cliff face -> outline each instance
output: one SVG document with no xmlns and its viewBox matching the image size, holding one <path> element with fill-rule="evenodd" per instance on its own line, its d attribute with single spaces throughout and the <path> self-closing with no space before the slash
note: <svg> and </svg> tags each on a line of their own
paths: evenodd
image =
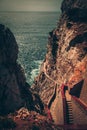
<svg viewBox="0 0 87 130">
<path fill-rule="evenodd" d="M 49 102 L 51 98 L 54 94 L 55 92 L 56 86 L 59 87 L 63 84 L 67 85 L 69 90 L 74 87 L 77 86 L 77 93 L 74 93 L 74 88 L 71 92 L 71 94 L 78 94 L 78 92 L 80 97 L 80 94 L 79 89 L 81 90 L 82 85 L 85 78 L 87 77 L 85 76 L 87 65 L 87 0 L 83 1 L 84 0 L 64 0 L 61 7 L 62 13 L 56 29 L 49 33 L 47 49 L 47 53 L 44 61 L 41 67 L 41 69 L 40 74 L 36 77 L 34 85 L 31 87 L 35 90 L 38 91 L 40 96 L 44 103 L 49 104 Z M 78 84 L 81 83 L 80 88 L 78 88 Z"/>
<path fill-rule="evenodd" d="M 28 108 L 30 110 L 35 110 L 39 112 L 43 109 L 43 105 L 40 103 L 42 103 L 38 95 L 31 92 L 30 87 L 31 86 L 27 83 L 26 82 L 25 74 L 23 69 L 20 64 L 17 63 L 18 53 L 18 46 L 14 36 L 12 32 L 7 28 L 3 25 L 0 25 L 0 115 L 4 115 L 9 113 L 14 112 L 18 109 L 24 106 Z M 38 105 L 39 107 L 36 106 Z"/>
</svg>

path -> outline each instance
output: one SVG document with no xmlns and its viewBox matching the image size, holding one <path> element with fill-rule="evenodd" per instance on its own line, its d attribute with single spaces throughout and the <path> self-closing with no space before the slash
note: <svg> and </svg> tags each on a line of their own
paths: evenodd
<svg viewBox="0 0 87 130">
<path fill-rule="evenodd" d="M 49 76 L 46 72 L 45 62 L 44 64 L 44 73 L 48 79 L 50 79 L 53 83 L 54 81 L 54 86 L 55 86 L 53 95 L 52 96 L 48 104 L 48 106 L 49 106 L 52 117 L 55 123 L 58 124 L 58 121 L 61 125 L 62 124 L 64 123 L 63 114 L 63 104 L 61 94 L 61 88 L 58 87 L 58 83 Z M 60 108 L 61 106 L 61 110 Z M 60 114 L 60 118 L 59 116 Z"/>
<path fill-rule="evenodd" d="M 51 78 L 46 72 L 45 62 L 44 64 L 44 72 L 47 78 L 51 80 L 53 83 L 54 81 L 54 86 L 55 86 L 53 95 L 52 96 L 50 100 L 48 106 L 49 104 L 50 111 L 53 119 L 56 124 L 60 124 L 61 125 L 65 124 L 67 128 L 69 124 L 71 124 L 73 128 L 73 130 L 77 127 L 80 130 L 80 125 L 81 127 L 81 128 L 85 128 L 86 127 L 87 129 L 87 107 L 86 103 L 85 106 L 81 100 L 80 102 L 80 99 L 75 97 L 74 99 L 69 93 L 67 89 L 64 94 L 64 91 L 61 87 L 59 89 L 58 84 L 58 83 Z M 78 124 L 78 126 L 74 126 L 74 124 Z M 62 91 L 63 93 L 61 93 Z"/>
</svg>

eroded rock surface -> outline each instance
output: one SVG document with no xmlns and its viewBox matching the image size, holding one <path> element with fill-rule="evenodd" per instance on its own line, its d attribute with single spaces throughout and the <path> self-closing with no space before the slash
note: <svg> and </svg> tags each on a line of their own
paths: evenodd
<svg viewBox="0 0 87 130">
<path fill-rule="evenodd" d="M 47 53 L 44 61 L 41 67 L 41 71 L 38 77 L 36 78 L 35 83 L 32 87 L 36 90 L 38 90 L 40 96 L 44 103 L 49 104 L 49 101 L 53 94 L 56 86 L 60 88 L 62 84 L 66 84 L 67 85 L 69 90 L 75 86 L 77 84 L 86 78 L 85 76 L 87 65 L 87 0 L 83 1 L 84 0 L 64 0 L 61 7 L 62 13 L 56 29 L 49 33 L 47 49 Z"/>
</svg>

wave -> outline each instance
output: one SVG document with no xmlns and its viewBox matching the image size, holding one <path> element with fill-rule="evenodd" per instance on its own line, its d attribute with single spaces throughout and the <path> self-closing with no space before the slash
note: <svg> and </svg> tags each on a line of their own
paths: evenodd
<svg viewBox="0 0 87 130">
<path fill-rule="evenodd" d="M 43 60 L 35 60 L 36 61 L 33 61 L 34 66 L 35 64 L 35 68 L 31 70 L 30 75 L 30 84 L 32 84 L 34 80 L 34 78 L 39 74 L 41 63 L 42 65 Z"/>
</svg>

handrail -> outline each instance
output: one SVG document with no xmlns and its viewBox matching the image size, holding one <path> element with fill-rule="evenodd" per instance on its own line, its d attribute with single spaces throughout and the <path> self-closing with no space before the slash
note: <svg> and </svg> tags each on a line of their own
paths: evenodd
<svg viewBox="0 0 87 130">
<path fill-rule="evenodd" d="M 73 99 L 86 111 L 87 111 L 87 105 L 80 99 L 74 96 L 72 96 L 72 100 Z"/>
<path fill-rule="evenodd" d="M 50 110 L 46 104 L 45 106 L 45 110 L 47 114 L 48 119 L 51 121 L 53 121 L 53 120 Z"/>
<path fill-rule="evenodd" d="M 65 86 L 66 85 L 62 84 L 61 89 L 62 98 L 65 98 L 64 88 Z"/>
<path fill-rule="evenodd" d="M 56 92 L 56 89 L 57 91 L 61 89 L 59 88 L 57 89 L 57 82 L 50 77 L 46 72 L 45 64 L 45 62 L 43 66 L 44 68 L 44 73 L 47 78 L 53 82 L 54 82 L 55 85 L 54 92 L 50 99 L 48 103 L 48 108 L 50 108 L 53 100 L 56 95 L 55 96 Z"/>
<path fill-rule="evenodd" d="M 63 102 L 63 117 L 64 117 L 64 124 L 67 124 L 67 119 L 66 118 L 67 117 L 67 114 L 66 114 L 66 97 L 65 97 L 65 92 L 64 92 L 65 85 L 63 83 L 62 85 L 61 88 L 58 89 L 61 90 L 61 95 L 62 95 L 62 102 Z M 46 69 L 45 69 L 45 63 L 44 63 L 44 72 L 47 77 L 48 78 L 53 82 L 54 82 L 56 86 L 57 85 L 57 82 L 53 80 L 52 78 L 46 73 Z M 54 94 L 52 96 L 51 99 L 53 99 L 54 96 Z M 57 91 L 59 91 L 57 90 Z M 51 106 L 51 104 L 50 105 Z M 51 101 L 51 100 L 50 101 Z M 50 102 L 51 103 L 51 102 Z"/>
<path fill-rule="evenodd" d="M 50 109 L 52 103 L 56 96 L 56 90 L 57 92 L 56 88 L 57 90 L 57 86 L 55 86 L 53 95 L 51 97 L 48 103 L 48 108 Z"/>
<path fill-rule="evenodd" d="M 67 124 L 67 118 L 66 120 L 67 115 L 66 110 L 66 99 L 65 95 L 64 90 L 65 85 L 63 83 L 61 87 L 61 92 L 63 104 L 63 114 L 64 120 L 64 124 Z"/>
<path fill-rule="evenodd" d="M 84 125 L 80 124 L 82 125 L 78 124 L 68 125 L 62 125 L 58 124 L 59 128 L 61 128 L 65 130 L 87 130 L 87 124 L 82 124 Z"/>
</svg>

